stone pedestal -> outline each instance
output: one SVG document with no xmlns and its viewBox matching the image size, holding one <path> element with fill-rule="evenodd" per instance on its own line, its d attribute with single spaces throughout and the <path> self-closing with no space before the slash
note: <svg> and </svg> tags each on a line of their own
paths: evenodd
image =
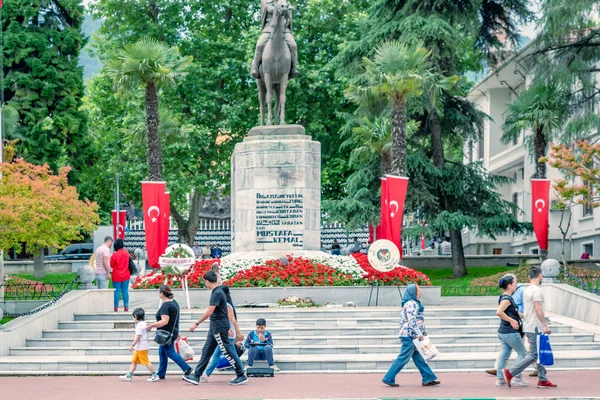
<svg viewBox="0 0 600 400">
<path fill-rule="evenodd" d="M 320 250 L 320 143 L 313 141 L 310 136 L 305 135 L 304 127 L 297 125 L 285 125 L 283 126 L 261 126 L 251 129 L 244 141 L 236 145 L 231 162 L 232 257 L 275 257 L 289 254 L 302 255 Z"/>
</svg>

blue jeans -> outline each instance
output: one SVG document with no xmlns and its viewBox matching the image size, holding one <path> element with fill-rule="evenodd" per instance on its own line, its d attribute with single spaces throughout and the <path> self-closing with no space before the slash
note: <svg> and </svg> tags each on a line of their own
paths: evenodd
<svg viewBox="0 0 600 400">
<path fill-rule="evenodd" d="M 129 298 L 129 294 L 128 290 L 129 284 L 129 280 L 121 282 L 113 282 L 114 294 L 114 308 L 118 308 L 120 297 L 122 293 L 124 307 L 128 309 Z"/>
<path fill-rule="evenodd" d="M 96 283 L 97 289 L 108 289 L 108 278 L 107 274 L 100 274 L 96 273 Z"/>
<path fill-rule="evenodd" d="M 511 353 L 513 349 L 517 352 L 518 356 L 515 363 L 517 364 L 525 358 L 527 353 L 521 337 L 518 332 L 505 334 L 503 333 L 498 333 L 498 336 L 501 342 L 501 350 L 497 368 L 497 379 L 504 379 L 502 371 L 506 367 L 506 363 L 509 358 Z M 520 377 L 520 374 L 515 376 Z"/>
<path fill-rule="evenodd" d="M 250 368 L 253 364 L 254 360 L 266 360 L 269 366 L 273 366 L 274 364 L 273 349 L 271 345 L 266 345 L 264 346 L 251 346 L 249 350 L 247 363 Z"/>
<path fill-rule="evenodd" d="M 210 363 L 205 371 L 206 375 L 210 376 L 218 364 L 221 356 L 222 356 L 222 352 L 219 346 L 218 346 L 213 354 L 212 358 Z M 243 365 L 242 361 L 237 354 L 236 347 L 234 343 L 236 338 L 230 338 L 230 343 L 234 351 L 233 357 L 234 357 L 236 361 L 239 365 Z"/>
<path fill-rule="evenodd" d="M 191 368 L 179 354 L 175 351 L 174 342 L 173 340 L 169 346 L 159 346 L 159 360 L 158 377 L 165 377 L 167 372 L 168 360 L 169 358 L 175 362 L 180 368 L 183 372 L 187 372 Z"/>
<path fill-rule="evenodd" d="M 529 341 L 529 350 L 526 355 L 521 361 L 516 363 L 510 370 L 511 376 L 517 376 L 530 365 L 536 362 L 538 358 L 537 343 L 537 337 L 539 333 L 536 327 L 535 332 L 525 332 L 526 337 Z M 547 372 L 544 366 L 537 362 L 538 379 L 541 381 L 547 381 Z"/>
<path fill-rule="evenodd" d="M 401 351 L 397 358 L 394 361 L 383 379 L 384 382 L 390 384 L 394 384 L 396 377 L 408 362 L 412 359 L 415 365 L 421 374 L 422 378 L 422 383 L 428 383 L 436 380 L 437 378 L 423 358 L 417 350 L 413 343 L 413 339 L 409 337 L 401 337 L 402 346 Z"/>
</svg>

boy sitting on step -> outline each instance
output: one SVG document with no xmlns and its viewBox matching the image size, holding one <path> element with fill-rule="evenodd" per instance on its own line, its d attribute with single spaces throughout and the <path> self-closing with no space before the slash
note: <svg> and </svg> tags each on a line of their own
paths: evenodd
<svg viewBox="0 0 600 400">
<path fill-rule="evenodd" d="M 245 343 L 245 347 L 249 349 L 247 365 L 250 369 L 252 367 L 255 360 L 266 360 L 270 368 L 277 372 L 280 370 L 274 363 L 273 348 L 273 339 L 271 333 L 266 330 L 266 320 L 260 317 L 256 322 L 256 329 L 247 335 Z"/>
</svg>

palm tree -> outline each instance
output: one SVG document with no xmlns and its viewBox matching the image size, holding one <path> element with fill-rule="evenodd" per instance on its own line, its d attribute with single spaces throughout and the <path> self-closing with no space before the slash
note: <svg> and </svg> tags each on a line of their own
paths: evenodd
<svg viewBox="0 0 600 400">
<path fill-rule="evenodd" d="M 174 85 L 177 80 L 187 74 L 186 70 L 192 61 L 192 57 L 181 57 L 178 46 L 170 47 L 166 44 L 151 38 L 144 38 L 134 43 L 126 46 L 120 51 L 118 56 L 107 64 L 107 72 L 113 79 L 116 87 L 122 90 L 133 90 L 140 85 L 145 88 L 148 179 L 152 181 L 162 180 L 162 151 L 159 133 L 159 105 L 158 90 L 162 87 Z"/>
<path fill-rule="evenodd" d="M 391 109 L 391 174 L 405 176 L 406 168 L 407 141 L 406 136 L 407 114 L 407 103 L 412 100 L 421 96 L 425 88 L 433 86 L 441 88 L 448 87 L 456 81 L 456 77 L 442 78 L 435 72 L 429 60 L 431 53 L 423 47 L 423 43 L 407 44 L 396 41 L 385 41 L 376 48 L 373 59 L 363 58 L 363 71 L 346 90 L 345 94 L 348 99 L 362 107 L 368 107 L 372 104 L 384 101 L 390 103 Z"/>
<path fill-rule="evenodd" d="M 531 130 L 534 134 L 525 136 L 524 143 L 530 154 L 535 159 L 535 173 L 533 178 L 542 179 L 546 178 L 546 163 L 539 160 L 546 156 L 548 143 L 557 138 L 557 133 L 565 121 L 567 107 L 566 92 L 559 84 L 551 83 L 537 82 L 522 93 L 516 101 L 508 105 L 506 119 L 503 126 L 503 134 L 500 140 L 506 144 L 519 137 L 524 130 Z"/>
</svg>

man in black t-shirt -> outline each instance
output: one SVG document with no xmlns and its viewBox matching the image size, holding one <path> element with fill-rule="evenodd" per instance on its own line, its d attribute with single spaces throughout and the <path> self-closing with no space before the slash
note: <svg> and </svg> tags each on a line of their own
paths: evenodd
<svg viewBox="0 0 600 400">
<path fill-rule="evenodd" d="M 212 292 L 209 306 L 202 316 L 190 329 L 191 333 L 206 319 L 210 318 L 210 323 L 208 335 L 202 351 L 201 359 L 195 369 L 194 373 L 184 375 L 183 379 L 191 384 L 198 385 L 203 374 L 217 346 L 219 346 L 224 356 L 235 370 L 236 374 L 236 378 L 229 382 L 233 385 L 238 385 L 246 383 L 248 379 L 244 373 L 242 365 L 236 362 L 236 357 L 233 356 L 235 351 L 232 347 L 229 340 L 229 321 L 226 295 L 221 287 L 217 284 L 218 278 L 215 272 L 209 270 L 204 276 L 205 284 Z"/>
</svg>

